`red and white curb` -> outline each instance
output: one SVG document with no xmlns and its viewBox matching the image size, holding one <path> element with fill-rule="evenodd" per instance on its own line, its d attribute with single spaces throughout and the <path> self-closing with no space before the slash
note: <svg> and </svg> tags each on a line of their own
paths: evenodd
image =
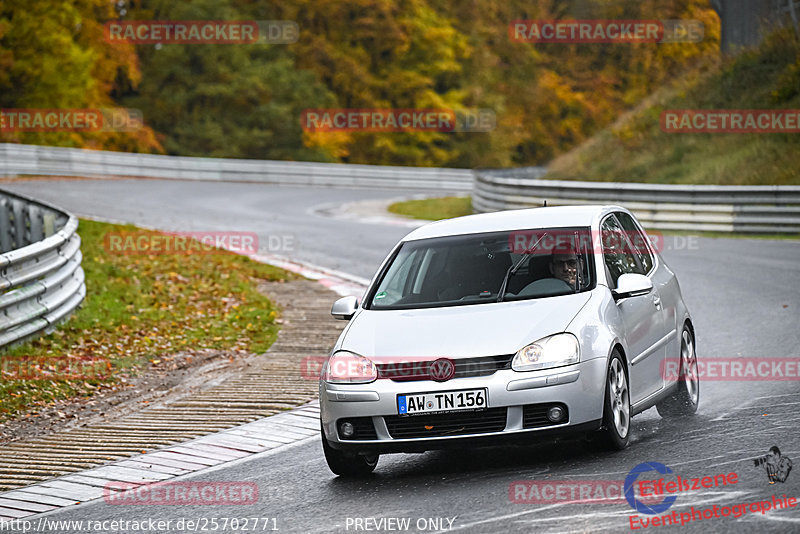
<svg viewBox="0 0 800 534">
<path fill-rule="evenodd" d="M 278 267 L 316 281 L 335 292 L 341 296 L 355 296 L 361 298 L 370 282 L 369 280 L 336 270 L 329 269 L 308 263 L 279 256 L 264 254 L 256 254 L 249 256 L 257 261 Z"/>
</svg>

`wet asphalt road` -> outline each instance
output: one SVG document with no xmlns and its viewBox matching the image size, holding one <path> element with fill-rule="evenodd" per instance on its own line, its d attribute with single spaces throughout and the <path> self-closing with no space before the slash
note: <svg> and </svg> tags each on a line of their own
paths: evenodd
<svg viewBox="0 0 800 534">
<path fill-rule="evenodd" d="M 26 183 L 0 184 L 0 187 L 52 202 L 80 216 L 90 216 L 175 231 L 212 231 L 253 232 L 258 235 L 260 252 L 286 256 L 367 278 L 371 276 L 390 249 L 410 229 L 394 226 L 371 226 L 348 220 L 336 220 L 314 213 L 314 208 L 370 199 L 402 197 L 419 191 L 374 191 L 353 189 L 276 186 L 254 184 L 145 180 L 65 180 L 61 181 L 33 181 Z"/>
<path fill-rule="evenodd" d="M 800 463 L 784 484 L 769 485 L 764 469 L 753 467 L 752 459 L 777 444 L 785 455 L 800 461 L 800 381 L 707 381 L 702 384 L 700 409 L 694 418 L 675 422 L 661 419 L 653 408 L 633 419 L 631 447 L 619 453 L 601 452 L 578 440 L 514 447 L 382 456 L 374 477 L 358 481 L 338 480 L 327 470 L 318 439 L 187 478 L 192 480 L 253 481 L 260 486 L 259 504 L 243 506 L 114 506 L 98 501 L 46 515 L 49 520 L 170 519 L 172 533 L 193 529 L 176 528 L 178 519 L 200 519 L 244 517 L 275 518 L 275 523 L 259 520 L 257 531 L 276 525 L 281 532 L 343 532 L 374 531 L 548 532 L 631 531 L 632 508 L 625 502 L 566 504 L 527 504 L 510 502 L 509 486 L 517 480 L 622 480 L 633 467 L 644 461 L 661 462 L 685 479 L 736 472 L 737 484 L 681 494 L 667 513 L 767 500 L 774 496 L 800 497 Z M 292 250 L 264 250 L 369 278 L 392 245 L 409 230 L 400 227 L 326 218 L 315 213 L 313 208 L 326 204 L 402 196 L 405 192 L 145 180 L 16 182 L 2 187 L 50 201 L 79 214 L 130 222 L 170 230 L 228 230 L 257 232 L 263 247 L 271 236 L 293 236 Z M 662 255 L 677 274 L 696 325 L 698 357 L 800 357 L 800 243 L 793 241 L 731 239 L 667 236 Z M 718 532 L 800 532 L 800 505 L 784 510 L 705 519 L 677 527 L 649 527 L 645 531 Z M 383 524 L 394 529 L 379 529 L 365 518 L 402 518 L 410 522 Z"/>
</svg>

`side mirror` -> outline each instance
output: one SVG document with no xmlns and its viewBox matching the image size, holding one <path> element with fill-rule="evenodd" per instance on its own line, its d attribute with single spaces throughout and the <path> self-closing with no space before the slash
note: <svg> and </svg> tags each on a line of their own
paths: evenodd
<svg viewBox="0 0 800 534">
<path fill-rule="evenodd" d="M 334 318 L 342 320 L 350 320 L 355 313 L 358 307 L 358 301 L 356 297 L 352 296 L 347 296 L 341 298 L 334 302 L 331 309 L 331 314 Z"/>
<path fill-rule="evenodd" d="M 617 282 L 617 288 L 611 291 L 615 300 L 632 297 L 645 295 L 651 292 L 653 288 L 652 282 L 647 276 L 633 273 L 621 274 Z"/>
</svg>

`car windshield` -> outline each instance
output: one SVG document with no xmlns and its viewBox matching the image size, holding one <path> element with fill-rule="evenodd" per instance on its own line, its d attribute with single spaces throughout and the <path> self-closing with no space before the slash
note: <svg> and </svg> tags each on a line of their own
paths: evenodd
<svg viewBox="0 0 800 534">
<path fill-rule="evenodd" d="M 449 306 L 550 297 L 585 291 L 593 286 L 594 280 L 591 241 L 578 236 L 590 236 L 589 228 L 554 228 L 521 230 L 452 236 L 404 242 L 383 272 L 376 287 L 367 300 L 369 309 L 404 309 Z"/>
</svg>

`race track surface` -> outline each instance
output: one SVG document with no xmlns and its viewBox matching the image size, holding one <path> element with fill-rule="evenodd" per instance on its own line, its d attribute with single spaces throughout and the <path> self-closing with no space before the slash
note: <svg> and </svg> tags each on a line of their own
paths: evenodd
<svg viewBox="0 0 800 534">
<path fill-rule="evenodd" d="M 255 532 L 277 526 L 280 532 L 437 531 L 480 532 L 630 532 L 633 510 L 625 501 L 541 504 L 511 503 L 508 489 L 514 481 L 536 479 L 558 481 L 622 480 L 636 464 L 650 461 L 663 463 L 685 479 L 735 472 L 739 481 L 727 487 L 704 489 L 679 494 L 670 511 L 681 512 L 769 500 L 774 496 L 800 497 L 800 384 L 797 380 L 703 381 L 698 415 L 687 420 L 663 420 L 653 408 L 633 419 L 631 447 L 619 453 L 601 452 L 582 441 L 547 442 L 529 446 L 382 456 L 374 477 L 357 481 L 339 480 L 326 469 L 319 440 L 314 438 L 273 454 L 265 453 L 185 480 L 256 482 L 259 488 L 259 503 L 241 506 L 116 506 L 96 501 L 45 515 L 46 520 L 170 520 L 169 532 L 193 531 L 177 520 L 217 519 L 217 529 L 207 520 L 206 532 L 222 532 L 222 518 L 260 518 Z M 262 252 L 285 256 L 370 279 L 386 252 L 410 229 L 321 216 L 315 209 L 323 205 L 395 197 L 419 192 L 388 191 L 148 180 L 19 181 L 2 187 L 57 204 L 79 215 L 121 221 L 168 230 L 237 231 L 258 233 Z M 800 242 L 792 241 L 666 236 L 662 256 L 677 274 L 696 325 L 698 358 L 725 357 L 800 358 Z M 698 520 L 676 527 L 649 527 L 645 531 L 714 532 L 800 532 L 800 506 L 783 510 Z M 797 464 L 785 483 L 769 484 L 763 467 L 754 467 L 752 458 L 765 454 L 774 444 Z M 377 523 L 365 518 L 402 518 L 410 523 Z M 271 244 L 292 242 L 291 249 L 269 249 Z M 60 532 L 82 531 L 62 524 Z"/>
</svg>

